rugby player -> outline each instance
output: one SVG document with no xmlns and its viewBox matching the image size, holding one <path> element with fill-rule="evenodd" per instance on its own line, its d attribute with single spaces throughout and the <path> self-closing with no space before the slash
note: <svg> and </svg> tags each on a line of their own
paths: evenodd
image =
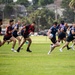
<svg viewBox="0 0 75 75">
<path fill-rule="evenodd" d="M 35 24 L 37 23 L 33 22 L 32 24 L 24 26 L 22 29 L 26 29 L 25 30 L 23 33 L 24 40 L 23 41 L 19 47 L 18 46 L 17 52 L 20 52 L 20 50 L 23 45 L 26 41 L 27 39 L 28 43 L 29 41 L 28 46 L 26 51 L 28 52 L 32 52 L 30 49 L 30 48 L 32 41 L 30 37 L 29 38 L 30 34 L 33 34 L 35 29 Z"/>
</svg>

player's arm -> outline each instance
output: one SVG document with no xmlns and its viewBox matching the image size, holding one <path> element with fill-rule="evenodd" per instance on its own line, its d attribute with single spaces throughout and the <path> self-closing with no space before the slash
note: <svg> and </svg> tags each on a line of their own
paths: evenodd
<svg viewBox="0 0 75 75">
<path fill-rule="evenodd" d="M 61 28 L 61 32 L 65 31 L 63 30 L 65 29 Z"/>
<path fill-rule="evenodd" d="M 73 36 L 75 33 L 73 29 L 72 32 Z"/>
<path fill-rule="evenodd" d="M 13 33 L 16 29 L 17 32 L 17 24 L 12 31 Z"/>
<path fill-rule="evenodd" d="M 72 34 L 75 35 L 74 29 L 73 31 L 72 29 Z M 75 39 L 75 36 L 72 37 Z"/>
<path fill-rule="evenodd" d="M 19 29 L 18 34 L 24 29 L 27 27 L 25 26 L 23 27 L 22 27 Z"/>
<path fill-rule="evenodd" d="M 17 30 L 17 26 L 15 26 L 13 30 L 13 31 Z"/>
<path fill-rule="evenodd" d="M 47 36 L 49 36 L 52 30 L 50 28 L 47 33 Z"/>
<path fill-rule="evenodd" d="M 32 28 L 30 32 L 30 34 L 32 34 L 33 36 L 35 29 L 36 28 Z"/>
</svg>

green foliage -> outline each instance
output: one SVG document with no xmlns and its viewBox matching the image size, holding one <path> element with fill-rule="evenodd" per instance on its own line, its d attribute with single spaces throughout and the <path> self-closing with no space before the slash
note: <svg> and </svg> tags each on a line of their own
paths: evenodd
<svg viewBox="0 0 75 75">
<path fill-rule="evenodd" d="M 71 2 L 69 4 L 70 7 L 75 10 L 75 0 L 71 0 Z"/>
<path fill-rule="evenodd" d="M 54 12 L 51 11 L 47 9 L 40 9 L 42 10 L 37 10 L 32 12 L 28 17 L 27 19 L 29 22 L 36 21 L 37 25 L 41 26 L 42 29 L 50 28 L 51 24 L 52 25 L 54 18 L 54 14 L 55 16 Z"/>
<path fill-rule="evenodd" d="M 61 6 L 62 4 L 62 6 L 65 10 L 63 12 L 63 16 L 64 16 L 63 20 L 70 23 L 74 22 L 74 13 L 72 9 L 70 9 L 69 4 L 71 0 L 63 0 Z"/>
<path fill-rule="evenodd" d="M 44 6 L 48 4 L 50 4 L 54 2 L 54 0 L 32 0 L 33 4 L 33 5 L 40 6 Z"/>
<path fill-rule="evenodd" d="M 7 4 L 4 9 L 4 17 L 6 18 L 10 18 L 11 16 L 12 14 L 13 16 L 14 10 L 14 9 L 12 5 Z"/>
<path fill-rule="evenodd" d="M 33 4 L 34 5 L 38 5 L 39 0 L 32 0 Z"/>
<path fill-rule="evenodd" d="M 69 8 L 69 4 L 71 0 L 62 0 L 61 6 L 64 8 Z"/>
<path fill-rule="evenodd" d="M 30 4 L 28 0 L 18 0 L 17 3 L 25 6 L 28 7 Z"/>
<path fill-rule="evenodd" d="M 44 5 L 50 4 L 54 2 L 53 0 L 39 0 L 38 5 L 41 6 L 46 6 Z"/>
<path fill-rule="evenodd" d="M 64 18 L 65 21 L 70 23 L 74 22 L 74 13 L 72 9 L 67 9 L 63 12 Z"/>
<path fill-rule="evenodd" d="M 4 4 L 11 3 L 14 1 L 12 0 L 0 0 L 0 3 Z"/>
</svg>

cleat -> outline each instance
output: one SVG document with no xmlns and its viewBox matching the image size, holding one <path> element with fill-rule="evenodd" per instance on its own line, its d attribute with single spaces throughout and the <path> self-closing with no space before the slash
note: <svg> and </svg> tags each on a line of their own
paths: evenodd
<svg viewBox="0 0 75 75">
<path fill-rule="evenodd" d="M 28 47 L 26 51 L 28 52 L 32 52 L 31 49 L 30 51 Z"/>
<path fill-rule="evenodd" d="M 48 53 L 48 56 L 51 52 L 51 49 Z"/>
<path fill-rule="evenodd" d="M 21 50 L 20 46 L 17 50 L 17 52 L 20 52 L 20 48 Z"/>
<path fill-rule="evenodd" d="M 12 48 L 11 51 L 16 52 L 18 52 Z"/>
<path fill-rule="evenodd" d="M 62 51 L 63 53 L 62 48 L 59 49 L 61 53 Z"/>
<path fill-rule="evenodd" d="M 71 47 L 72 50 L 74 50 L 74 47 Z"/>
</svg>

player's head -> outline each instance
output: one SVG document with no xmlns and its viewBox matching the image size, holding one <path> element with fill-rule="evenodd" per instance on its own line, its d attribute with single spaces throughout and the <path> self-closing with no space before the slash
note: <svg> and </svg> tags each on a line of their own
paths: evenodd
<svg viewBox="0 0 75 75">
<path fill-rule="evenodd" d="M 22 23 L 18 20 L 17 24 L 18 22 L 18 26 L 19 25 Z"/>
<path fill-rule="evenodd" d="M 11 25 L 15 24 L 14 23 L 14 20 L 10 20 L 9 23 Z"/>
<path fill-rule="evenodd" d="M 61 24 L 64 25 L 64 21 L 61 21 Z"/>
<path fill-rule="evenodd" d="M 34 20 L 31 25 L 34 26 L 36 23 Z"/>
<path fill-rule="evenodd" d="M 0 25 L 4 24 L 3 23 L 3 20 L 1 18 L 0 20 Z"/>
<path fill-rule="evenodd" d="M 59 23 L 55 22 L 53 24 L 54 26 L 58 26 L 56 25 Z"/>
<path fill-rule="evenodd" d="M 68 24 L 67 23 L 63 24 L 67 27 L 68 27 Z"/>
<path fill-rule="evenodd" d="M 20 20 L 16 20 L 15 23 L 17 23 L 19 26 L 21 24 Z"/>
<path fill-rule="evenodd" d="M 23 22 L 22 20 L 22 26 L 26 25 L 24 20 Z"/>
</svg>

